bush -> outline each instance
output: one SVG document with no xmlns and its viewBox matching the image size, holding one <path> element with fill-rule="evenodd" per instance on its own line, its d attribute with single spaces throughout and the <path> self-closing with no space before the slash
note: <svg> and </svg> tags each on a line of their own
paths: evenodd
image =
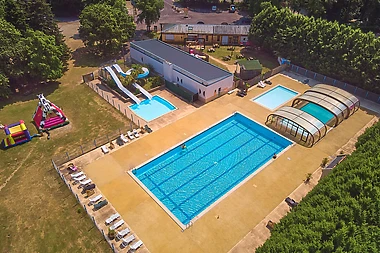
<svg viewBox="0 0 380 253">
<path fill-rule="evenodd" d="M 150 77 L 149 80 L 152 84 L 151 88 L 154 88 L 160 86 L 164 84 L 164 79 L 162 77 L 158 76 L 153 76 L 155 77 Z"/>
<path fill-rule="evenodd" d="M 359 29 L 355 29 L 349 26 L 325 20 L 292 13 L 290 9 L 285 8 L 279 9 L 273 6 L 266 1 L 262 6 L 263 10 L 254 17 L 250 30 L 250 40 L 257 45 L 284 57 L 305 68 L 350 83 L 359 87 L 376 93 L 380 93 L 379 79 L 380 67 L 380 38 L 378 38 L 372 33 L 364 33 Z"/>
<path fill-rule="evenodd" d="M 380 252 L 380 176 L 380 171 L 377 166 L 380 162 L 380 135 L 380 123 L 377 123 L 358 138 L 357 150 L 336 166 L 328 176 L 322 179 L 319 183 L 301 202 L 294 211 L 287 214 L 274 228 L 271 232 L 271 237 L 265 242 L 263 246 L 257 249 L 256 253 L 301 252 Z"/>
</svg>

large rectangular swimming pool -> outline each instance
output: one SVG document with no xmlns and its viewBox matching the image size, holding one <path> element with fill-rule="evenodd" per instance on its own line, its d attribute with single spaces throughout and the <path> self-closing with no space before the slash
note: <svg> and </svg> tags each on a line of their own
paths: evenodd
<svg viewBox="0 0 380 253">
<path fill-rule="evenodd" d="M 175 221 L 186 225 L 228 192 L 273 158 L 273 154 L 278 154 L 293 143 L 274 132 L 239 113 L 235 113 L 212 127 L 185 141 L 185 148 L 182 143 L 161 155 L 132 171 L 136 179 L 159 204 L 168 210 L 176 217 Z"/>
<path fill-rule="evenodd" d="M 252 99 L 252 101 L 253 101 L 268 109 L 273 110 L 298 95 L 298 93 L 283 86 L 279 85 L 274 88 L 273 88 L 261 95 L 257 97 Z"/>
</svg>

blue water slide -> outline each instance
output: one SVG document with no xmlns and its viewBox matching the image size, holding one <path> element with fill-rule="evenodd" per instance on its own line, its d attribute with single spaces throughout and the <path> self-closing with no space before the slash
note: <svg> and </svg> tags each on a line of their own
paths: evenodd
<svg viewBox="0 0 380 253">
<path fill-rule="evenodd" d="M 110 73 L 110 74 L 113 79 L 120 90 L 123 92 L 135 102 L 135 103 L 139 104 L 142 102 L 136 96 L 123 86 L 116 74 L 112 69 L 112 68 L 108 66 L 104 68 Z"/>
<path fill-rule="evenodd" d="M 130 69 L 126 72 L 123 72 L 123 71 L 119 65 L 118 64 L 114 64 L 113 66 L 118 72 L 118 73 L 124 77 L 131 74 L 131 71 L 134 69 Z M 136 83 L 134 83 L 133 86 L 141 91 L 141 93 L 145 95 L 147 98 L 151 100 L 152 99 L 152 95 L 138 84 Z M 145 72 L 143 73 L 138 75 L 137 78 L 138 79 L 143 78 L 149 75 L 149 71 L 147 68 L 143 67 L 142 70 Z"/>
</svg>

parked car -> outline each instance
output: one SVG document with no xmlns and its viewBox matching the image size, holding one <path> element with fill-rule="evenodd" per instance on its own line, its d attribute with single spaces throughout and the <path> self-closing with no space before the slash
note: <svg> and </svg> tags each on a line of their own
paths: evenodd
<svg viewBox="0 0 380 253">
<path fill-rule="evenodd" d="M 212 11 L 215 12 L 217 11 L 217 7 L 216 6 L 212 6 Z"/>
<path fill-rule="evenodd" d="M 288 196 L 285 200 L 286 203 L 291 207 L 292 207 L 292 208 L 297 206 L 298 204 L 298 202 L 297 202 L 293 199 L 289 197 Z"/>
</svg>

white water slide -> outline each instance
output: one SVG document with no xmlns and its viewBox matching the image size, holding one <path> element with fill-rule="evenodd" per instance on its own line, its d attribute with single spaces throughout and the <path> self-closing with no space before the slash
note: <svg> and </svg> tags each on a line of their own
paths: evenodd
<svg viewBox="0 0 380 253">
<path fill-rule="evenodd" d="M 123 86 L 116 74 L 112 69 L 112 68 L 108 66 L 104 68 L 110 73 L 110 74 L 113 79 L 117 85 L 119 89 L 132 99 L 132 100 L 138 104 L 142 103 L 141 102 L 136 96 Z"/>
<path fill-rule="evenodd" d="M 151 100 L 152 99 L 152 95 L 138 84 L 137 83 L 133 83 L 133 86 L 140 90 L 142 94 L 144 94 L 147 98 Z M 123 72 L 121 68 L 118 64 L 114 64 L 113 67 L 123 76 L 130 75 L 130 74 L 133 69 L 128 70 L 127 72 Z M 144 76 L 146 76 L 145 74 L 148 73 L 149 75 L 149 70 L 143 66 Z"/>
</svg>

